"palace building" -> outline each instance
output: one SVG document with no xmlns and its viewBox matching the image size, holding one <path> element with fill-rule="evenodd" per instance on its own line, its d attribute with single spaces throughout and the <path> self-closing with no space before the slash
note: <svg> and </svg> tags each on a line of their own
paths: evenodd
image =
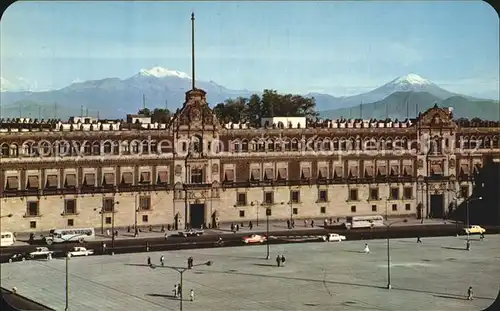
<svg viewBox="0 0 500 311">
<path fill-rule="evenodd" d="M 212 227 L 218 223 L 258 221 L 266 218 L 266 210 L 270 211 L 269 220 L 308 219 L 380 214 L 423 218 L 444 216 L 471 194 L 474 173 L 480 169 L 486 156 L 500 156 L 500 122 L 454 120 L 451 109 L 435 106 L 411 120 L 329 120 L 309 122 L 304 118 L 263 118 L 259 129 L 245 124 L 221 124 L 207 104 L 205 91 L 195 88 L 193 43 L 193 88 L 188 91 L 182 108 L 165 124 L 152 123 L 148 117 L 129 115 L 126 120 L 101 120 L 77 116 L 64 123 L 59 120 L 0 119 L 0 206 L 2 231 L 24 232 L 45 231 L 55 228 L 86 227 L 168 226 L 178 229 L 206 226 Z M 194 44 L 194 15 L 192 15 L 192 32 Z"/>
<path fill-rule="evenodd" d="M 329 120 L 307 123 L 305 118 L 267 118 L 261 128 L 252 128 L 245 124 L 220 124 L 207 103 L 205 91 L 196 88 L 186 93 L 186 101 L 167 124 L 152 123 L 144 116 L 129 116 L 126 121 L 73 118 L 67 123 L 54 120 L 0 119 L 0 199 L 2 231 L 28 232 L 68 227 L 91 227 L 100 228 L 115 227 L 161 225 L 176 228 L 213 226 L 217 223 L 257 221 L 266 217 L 266 208 L 271 210 L 270 219 L 306 219 L 378 214 L 414 217 L 443 217 L 471 193 L 474 173 L 480 169 L 486 156 L 500 156 L 500 122 L 454 120 L 450 109 L 435 106 L 414 119 L 402 122 L 387 120 Z"/>
</svg>

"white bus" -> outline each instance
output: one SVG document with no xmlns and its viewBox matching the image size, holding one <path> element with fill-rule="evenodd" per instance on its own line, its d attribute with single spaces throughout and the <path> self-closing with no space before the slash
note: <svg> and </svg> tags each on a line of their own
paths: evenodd
<svg viewBox="0 0 500 311">
<path fill-rule="evenodd" d="M 75 242 L 83 243 L 89 241 L 95 240 L 95 233 L 94 228 L 76 228 L 68 229 L 54 229 L 50 230 L 49 236 L 45 237 L 45 241 L 48 246 L 54 243 Z"/>
<path fill-rule="evenodd" d="M 1 238 L 0 245 L 1 247 L 8 246 L 12 246 L 16 240 L 13 233 L 11 232 L 1 232 Z"/>
<path fill-rule="evenodd" d="M 372 215 L 370 216 L 352 216 L 346 217 L 346 221 L 345 226 L 347 229 L 356 228 L 368 228 L 380 226 L 384 226 L 384 219 L 382 216 L 378 215 Z"/>
</svg>

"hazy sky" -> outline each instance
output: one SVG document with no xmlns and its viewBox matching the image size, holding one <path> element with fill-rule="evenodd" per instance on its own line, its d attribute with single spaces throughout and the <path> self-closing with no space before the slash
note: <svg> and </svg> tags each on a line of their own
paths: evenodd
<svg viewBox="0 0 500 311">
<path fill-rule="evenodd" d="M 281 92 L 325 92 L 335 95 L 345 95 L 364 92 L 379 86 L 401 75 L 416 73 L 449 90 L 472 95 L 499 98 L 499 18 L 493 8 L 483 1 L 425 1 L 280 2 L 107 2 L 99 1 L 77 2 L 48 2 L 25 1 L 14 3 L 3 15 L 1 21 L 1 77 L 14 84 L 29 83 L 33 91 L 64 87 L 74 81 L 113 77 L 126 78 L 133 75 L 143 68 L 158 66 L 190 73 L 190 14 L 193 9 L 196 15 L 196 75 L 198 79 L 212 80 L 229 88 L 257 90 L 273 88 Z"/>
</svg>

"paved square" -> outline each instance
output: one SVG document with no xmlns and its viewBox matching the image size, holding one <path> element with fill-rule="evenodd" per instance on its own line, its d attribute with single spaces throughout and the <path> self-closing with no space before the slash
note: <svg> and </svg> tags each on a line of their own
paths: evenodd
<svg viewBox="0 0 500 311">
<path fill-rule="evenodd" d="M 392 290 L 385 289 L 387 282 L 386 240 L 368 240 L 371 254 L 362 253 L 366 241 L 348 241 L 340 243 L 319 243 L 271 245 L 271 260 L 265 261 L 265 245 L 248 247 L 189 250 L 163 253 L 169 266 L 185 266 L 186 257 L 193 256 L 196 264 L 210 259 L 215 263 L 210 267 L 196 267 L 184 274 L 184 310 L 457 310 L 480 310 L 492 304 L 499 290 L 500 268 L 500 235 L 488 235 L 484 241 L 473 240 L 471 252 L 464 251 L 465 237 L 424 238 L 422 244 L 417 244 L 414 239 L 391 239 L 392 274 Z M 72 258 L 70 262 L 70 310 L 179 310 L 179 301 L 171 297 L 174 284 L 179 283 L 179 273 L 167 268 L 151 269 L 145 266 L 148 254 L 157 264 L 162 252 Z M 19 293 L 59 310 L 64 310 L 65 300 L 65 259 L 55 259 L 51 261 L 30 261 L 1 265 L 1 285 L 8 288 L 16 286 Z M 287 258 L 286 267 L 275 267 L 275 256 L 282 253 Z M 473 287 L 476 298 L 472 301 L 464 299 L 469 285 Z M 195 302 L 187 301 L 190 288 L 195 290 Z"/>
</svg>

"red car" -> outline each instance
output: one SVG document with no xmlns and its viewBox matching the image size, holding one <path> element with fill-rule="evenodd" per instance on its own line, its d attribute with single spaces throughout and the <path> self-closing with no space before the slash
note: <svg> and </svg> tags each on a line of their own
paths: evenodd
<svg viewBox="0 0 500 311">
<path fill-rule="evenodd" d="M 243 237 L 242 239 L 245 244 L 256 243 L 262 243 L 266 241 L 268 239 L 264 236 L 253 234 L 252 235 Z"/>
</svg>

